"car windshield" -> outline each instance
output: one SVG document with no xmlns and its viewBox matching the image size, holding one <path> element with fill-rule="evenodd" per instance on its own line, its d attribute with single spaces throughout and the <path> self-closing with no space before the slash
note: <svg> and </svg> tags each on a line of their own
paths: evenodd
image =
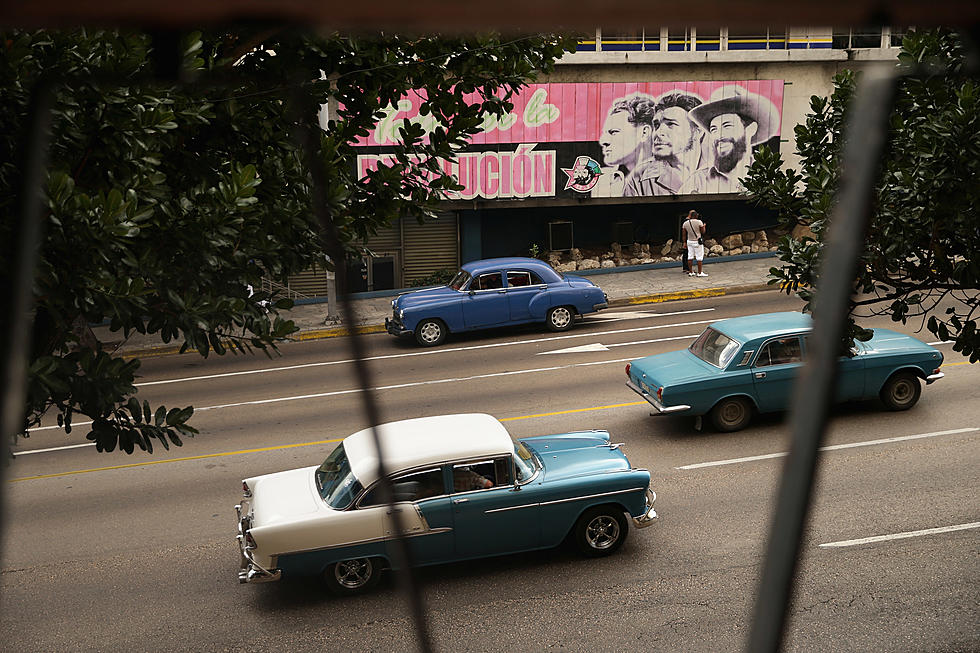
<svg viewBox="0 0 980 653">
<path fill-rule="evenodd" d="M 741 344 L 709 326 L 695 341 L 689 348 L 690 352 L 702 360 L 714 366 L 721 368 L 726 367 L 740 348 Z"/>
<path fill-rule="evenodd" d="M 471 277 L 469 273 L 463 270 L 459 270 L 448 285 L 454 290 L 461 290 Z"/>
<path fill-rule="evenodd" d="M 514 458 L 516 467 L 517 483 L 525 483 L 533 477 L 537 469 L 537 462 L 535 458 L 528 448 L 522 442 L 518 441 L 515 444 L 515 454 Z"/>
<path fill-rule="evenodd" d="M 346 509 L 354 500 L 363 488 L 353 474 L 342 442 L 332 451 L 315 472 L 316 484 L 321 497 L 329 507 L 338 510 Z"/>
</svg>

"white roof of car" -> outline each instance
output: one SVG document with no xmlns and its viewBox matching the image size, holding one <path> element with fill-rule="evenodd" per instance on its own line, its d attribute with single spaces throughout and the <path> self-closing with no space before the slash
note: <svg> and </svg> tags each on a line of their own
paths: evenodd
<svg viewBox="0 0 980 653">
<path fill-rule="evenodd" d="M 495 456 L 514 452 L 514 444 L 507 430 L 496 418 L 486 414 L 455 414 L 396 421 L 380 425 L 376 428 L 385 459 L 385 468 L 390 473 L 443 462 Z M 369 427 L 349 436 L 342 441 L 354 476 L 366 487 L 378 479 L 377 450 Z"/>
</svg>

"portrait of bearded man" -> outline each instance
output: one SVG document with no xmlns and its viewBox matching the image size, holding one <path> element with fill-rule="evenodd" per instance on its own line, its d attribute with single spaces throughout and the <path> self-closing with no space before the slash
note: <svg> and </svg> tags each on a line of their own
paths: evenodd
<svg viewBox="0 0 980 653">
<path fill-rule="evenodd" d="M 740 86 L 730 85 L 717 89 L 712 95 L 712 100 L 690 111 L 691 118 L 705 130 L 713 159 L 711 165 L 703 167 L 690 176 L 680 189 L 679 194 L 722 193 L 733 193 L 745 191 L 741 180 L 753 160 L 752 147 L 766 142 L 778 133 L 780 115 L 771 101 Z"/>
<path fill-rule="evenodd" d="M 648 196 L 677 194 L 683 183 L 700 164 L 703 132 L 699 126 L 690 119 L 689 112 L 704 102 L 700 96 L 684 91 L 676 90 L 663 94 L 658 98 L 654 117 L 651 150 L 651 155 L 634 169 L 625 183 L 624 196 Z"/>
</svg>

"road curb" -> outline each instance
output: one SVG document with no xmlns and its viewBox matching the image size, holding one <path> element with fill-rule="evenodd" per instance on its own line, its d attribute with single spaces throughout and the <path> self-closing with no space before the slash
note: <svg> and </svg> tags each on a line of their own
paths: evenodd
<svg viewBox="0 0 980 653">
<path fill-rule="evenodd" d="M 709 288 L 641 295 L 608 300 L 609 307 L 625 307 L 645 304 L 705 298 L 770 290 L 778 290 L 778 286 L 774 286 L 763 283 L 736 286 Z M 383 324 L 357 326 L 353 330 L 346 327 L 336 327 L 324 329 L 311 329 L 298 332 L 287 339 L 290 341 L 307 341 L 331 338 L 355 334 L 370 334 L 386 332 Z M 179 353 L 180 347 L 170 346 L 144 348 L 127 352 L 122 356 L 127 359 L 175 354 Z M 196 350 L 189 350 L 184 353 L 196 353 Z"/>
<path fill-rule="evenodd" d="M 657 293 L 610 300 L 609 307 L 622 307 L 643 304 L 703 298 L 778 289 L 777 287 L 766 284 L 748 284 L 739 286 L 697 289 L 664 293 Z"/>
</svg>

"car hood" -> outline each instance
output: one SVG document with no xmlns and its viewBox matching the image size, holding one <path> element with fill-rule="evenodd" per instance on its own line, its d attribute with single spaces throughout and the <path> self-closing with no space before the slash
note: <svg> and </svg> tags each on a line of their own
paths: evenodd
<svg viewBox="0 0 980 653">
<path fill-rule="evenodd" d="M 873 354 L 931 352 L 937 351 L 932 347 L 913 337 L 883 328 L 875 328 L 871 340 L 859 344 L 866 354 Z"/>
<path fill-rule="evenodd" d="M 631 361 L 630 368 L 630 375 L 632 379 L 641 381 L 650 386 L 669 386 L 704 379 L 720 371 L 698 358 L 685 349 L 651 356 Z"/>
<path fill-rule="evenodd" d="M 539 458 L 544 466 L 542 481 L 547 482 L 577 476 L 611 471 L 628 470 L 631 466 L 625 455 L 617 448 L 611 448 L 609 433 L 604 431 L 590 431 L 521 439 Z"/>
<path fill-rule="evenodd" d="M 395 299 L 395 306 L 398 308 L 406 308 L 444 300 L 457 297 L 460 295 L 459 291 L 454 290 L 448 286 L 438 286 L 440 287 L 428 288 L 414 291 L 400 295 Z"/>
<path fill-rule="evenodd" d="M 316 490 L 314 476 L 317 466 L 313 466 L 251 478 L 246 480 L 252 492 L 252 525 L 256 527 L 277 524 L 292 521 L 322 510 L 329 510 Z"/>
</svg>

